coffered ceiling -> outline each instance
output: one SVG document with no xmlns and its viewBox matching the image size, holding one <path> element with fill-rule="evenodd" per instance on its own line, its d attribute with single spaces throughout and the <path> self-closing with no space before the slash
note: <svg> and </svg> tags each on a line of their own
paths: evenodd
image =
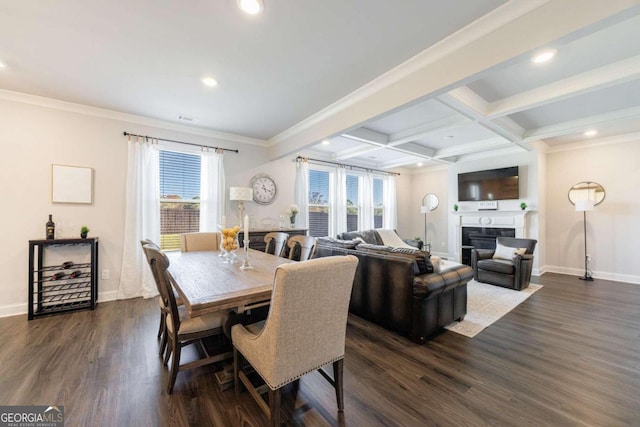
<svg viewBox="0 0 640 427">
<path fill-rule="evenodd" d="M 199 0 L 187 3 L 143 0 L 100 2 L 26 0 L 0 3 L 0 63 L 0 98 L 14 99 L 23 95 L 33 102 L 42 97 L 184 125 L 186 131 L 268 146 L 271 159 L 298 153 L 379 168 L 406 167 L 417 168 L 534 149 L 547 149 L 633 137 L 640 132 L 640 2 L 636 0 L 402 0 L 324 0 L 320 2 L 293 0 L 266 0 L 263 14 L 254 17 L 241 14 L 234 0 Z M 556 56 L 544 64 L 532 64 L 531 57 L 542 49 L 555 49 Z M 209 89 L 200 83 L 203 76 L 215 76 L 219 86 Z M 588 129 L 598 130 L 594 137 L 582 135 Z"/>
</svg>

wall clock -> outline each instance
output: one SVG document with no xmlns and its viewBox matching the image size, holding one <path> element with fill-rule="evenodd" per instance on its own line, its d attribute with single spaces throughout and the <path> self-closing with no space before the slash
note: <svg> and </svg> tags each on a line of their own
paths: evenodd
<svg viewBox="0 0 640 427">
<path fill-rule="evenodd" d="M 256 174 L 251 180 L 250 186 L 253 190 L 253 200 L 257 203 L 263 205 L 271 204 L 275 200 L 277 193 L 277 186 L 274 180 L 266 174 Z"/>
</svg>

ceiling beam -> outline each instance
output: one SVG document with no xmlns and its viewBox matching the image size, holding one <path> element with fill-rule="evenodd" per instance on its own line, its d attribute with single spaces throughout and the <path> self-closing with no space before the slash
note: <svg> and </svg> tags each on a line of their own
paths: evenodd
<svg viewBox="0 0 640 427">
<path fill-rule="evenodd" d="M 512 114 L 597 90 L 635 80 L 640 78 L 640 54 L 617 62 L 533 89 L 490 103 L 487 109 L 486 117 L 492 119 Z"/>
<path fill-rule="evenodd" d="M 640 106 L 639 106 L 581 118 L 579 119 L 533 129 L 526 131 L 524 137 L 524 141 L 536 141 L 554 137 L 582 133 L 588 129 L 592 128 L 596 128 L 600 125 L 604 125 L 615 122 L 634 120 L 640 120 Z"/>
<path fill-rule="evenodd" d="M 389 135 L 382 133 L 369 129 L 365 127 L 355 129 L 351 130 L 342 134 L 343 137 L 379 146 L 386 146 L 389 142 Z"/>
<path fill-rule="evenodd" d="M 508 2 L 442 41 L 434 45 L 392 70 L 339 101 L 269 140 L 268 157 L 272 160 L 294 153 L 302 148 L 309 147 L 325 138 L 336 136 L 355 128 L 383 114 L 428 97 L 440 95 L 487 73 L 493 68 L 550 43 L 579 34 L 584 35 L 597 30 L 598 22 L 624 19 L 623 12 L 639 5 L 636 0 L 585 1 L 581 0 L 530 0 L 524 1 Z"/>
</svg>

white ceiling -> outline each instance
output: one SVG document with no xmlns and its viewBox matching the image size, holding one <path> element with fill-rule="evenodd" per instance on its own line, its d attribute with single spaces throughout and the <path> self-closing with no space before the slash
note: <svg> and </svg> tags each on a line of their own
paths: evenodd
<svg viewBox="0 0 640 427">
<path fill-rule="evenodd" d="M 532 149 L 532 144 L 553 147 L 584 142 L 583 131 L 591 127 L 600 130 L 594 141 L 640 132 L 640 2 L 631 0 L 584 1 L 580 0 L 429 0 L 325 0 L 318 2 L 295 0 L 265 0 L 264 13 L 255 17 L 244 15 L 236 8 L 236 0 L 218 0 L 179 2 L 145 0 L 86 2 L 76 0 L 38 1 L 0 2 L 0 63 L 0 98 L 19 92 L 177 123 L 180 115 L 197 119 L 195 127 L 250 138 L 269 147 L 272 158 L 299 152 L 343 162 L 381 168 L 444 164 L 490 155 Z M 532 65 L 530 55 L 545 46 L 558 50 L 555 58 L 547 64 Z M 220 86 L 206 89 L 199 80 L 206 75 L 215 76 Z M 322 139 L 331 139 L 330 145 L 320 145 Z"/>
</svg>

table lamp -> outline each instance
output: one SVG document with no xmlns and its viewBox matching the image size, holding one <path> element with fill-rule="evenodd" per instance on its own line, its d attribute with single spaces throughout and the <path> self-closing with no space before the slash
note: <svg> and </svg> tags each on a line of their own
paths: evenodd
<svg viewBox="0 0 640 427">
<path fill-rule="evenodd" d="M 246 187 L 230 187 L 229 193 L 229 197 L 231 201 L 238 201 L 238 213 L 239 223 L 240 227 L 243 227 L 244 209 L 244 201 L 253 201 L 253 192 L 252 188 Z"/>
</svg>

